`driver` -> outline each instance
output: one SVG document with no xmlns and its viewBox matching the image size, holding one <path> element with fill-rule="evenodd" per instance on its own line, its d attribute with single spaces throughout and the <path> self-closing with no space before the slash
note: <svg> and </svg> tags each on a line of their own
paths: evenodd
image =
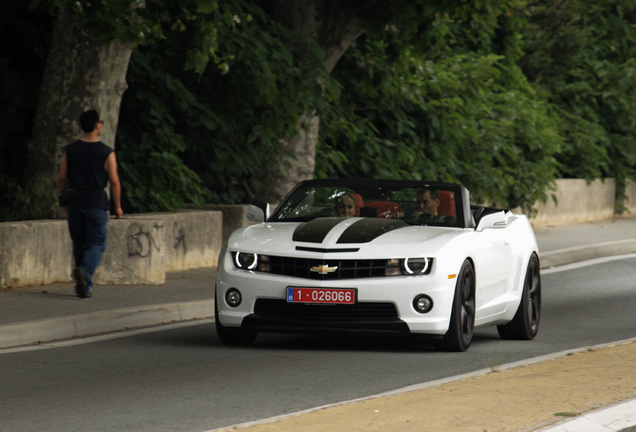
<svg viewBox="0 0 636 432">
<path fill-rule="evenodd" d="M 448 216 L 438 213 L 438 208 L 440 204 L 439 191 L 434 188 L 427 187 L 419 190 L 417 194 L 417 200 L 418 210 L 413 215 L 414 218 L 427 223 L 433 223 L 438 222 L 442 223 L 447 222 Z"/>
</svg>

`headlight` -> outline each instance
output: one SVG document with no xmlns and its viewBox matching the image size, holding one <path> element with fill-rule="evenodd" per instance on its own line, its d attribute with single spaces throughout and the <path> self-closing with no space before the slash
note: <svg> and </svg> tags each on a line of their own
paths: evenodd
<svg viewBox="0 0 636 432">
<path fill-rule="evenodd" d="M 232 254 L 235 267 L 241 269 L 254 270 L 266 272 L 269 272 L 270 268 L 269 263 L 269 257 L 264 255 L 259 255 L 255 253 L 247 252 L 233 252 Z"/>
<path fill-rule="evenodd" d="M 425 257 L 423 258 L 408 258 L 403 260 L 403 267 L 406 274 L 414 274 L 412 275 L 426 274 L 429 267 L 429 259 Z"/>
<path fill-rule="evenodd" d="M 399 259 L 391 259 L 387 260 L 385 275 L 387 276 L 408 275 L 422 275 L 431 273 L 433 259 L 425 257 L 411 257 L 413 258 Z"/>
<path fill-rule="evenodd" d="M 256 253 L 235 252 L 234 255 L 234 263 L 237 268 L 253 270 L 257 265 L 258 261 L 258 257 Z"/>
</svg>

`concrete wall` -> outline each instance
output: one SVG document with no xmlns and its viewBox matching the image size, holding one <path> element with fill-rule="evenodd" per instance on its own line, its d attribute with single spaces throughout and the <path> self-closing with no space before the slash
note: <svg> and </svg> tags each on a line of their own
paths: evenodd
<svg viewBox="0 0 636 432">
<path fill-rule="evenodd" d="M 598 180 L 591 182 L 581 179 L 561 179 L 556 181 L 557 189 L 555 193 L 557 201 L 550 199 L 545 203 L 537 203 L 535 207 L 538 213 L 530 220 L 534 226 L 547 225 L 560 225 L 593 221 L 612 218 L 614 213 L 616 180 L 612 179 Z"/>
<path fill-rule="evenodd" d="M 167 237 L 165 227 L 166 223 L 163 218 L 153 217 L 128 217 L 124 219 L 113 219 L 109 221 L 106 251 L 99 266 L 94 274 L 94 283 L 99 284 L 138 284 L 157 285 L 165 282 L 167 246 Z"/>
<path fill-rule="evenodd" d="M 109 221 L 106 251 L 94 278 L 96 284 L 163 284 L 166 272 L 216 266 L 222 242 L 222 213 L 217 211 L 188 210 L 170 213 L 131 215 Z M 31 285 L 70 281 L 73 264 L 72 247 L 65 220 L 33 221 L 0 223 L 0 285 Z"/>
<path fill-rule="evenodd" d="M 72 248 L 66 221 L 52 220 L 42 220 L 40 221 L 12 222 L 0 223 L 0 285 L 32 285 L 47 282 L 70 280 L 71 274 L 72 256 L 71 252 Z"/>
<path fill-rule="evenodd" d="M 626 187 L 626 192 L 627 200 L 624 204 L 630 214 L 636 214 L 636 182 L 628 181 Z"/>
<path fill-rule="evenodd" d="M 237 229 L 252 223 L 247 220 L 247 212 L 249 205 L 247 204 L 228 205 L 218 204 L 206 204 L 202 209 L 213 211 L 218 211 L 222 213 L 223 217 L 222 244 L 226 243 L 230 235 Z"/>
<path fill-rule="evenodd" d="M 151 231 L 135 229 L 128 233 L 127 252 L 129 256 L 140 255 L 152 253 L 153 233 L 164 232 L 166 245 L 163 251 L 165 255 L 165 272 L 179 271 L 187 269 L 216 266 L 225 227 L 224 220 L 224 213 L 217 211 L 195 210 L 180 210 L 174 213 L 155 213 L 129 216 L 132 218 L 141 220 L 156 218 L 160 219 L 161 223 L 152 227 Z"/>
</svg>

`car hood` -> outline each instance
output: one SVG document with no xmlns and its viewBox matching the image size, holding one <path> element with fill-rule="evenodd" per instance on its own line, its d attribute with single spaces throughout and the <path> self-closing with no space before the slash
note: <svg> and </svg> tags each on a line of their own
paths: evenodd
<svg viewBox="0 0 636 432">
<path fill-rule="evenodd" d="M 401 220 L 369 218 L 319 218 L 308 222 L 298 223 L 277 222 L 255 225 L 237 230 L 228 240 L 228 247 L 235 250 L 246 250 L 262 253 L 278 253 L 296 250 L 310 250 L 314 252 L 326 252 L 351 251 L 352 247 L 358 250 L 370 250 L 395 246 L 401 248 L 416 245 L 420 248 L 425 242 L 431 252 L 448 243 L 450 237 L 460 235 L 464 230 L 460 228 L 452 228 L 421 226 L 412 226 Z"/>
</svg>

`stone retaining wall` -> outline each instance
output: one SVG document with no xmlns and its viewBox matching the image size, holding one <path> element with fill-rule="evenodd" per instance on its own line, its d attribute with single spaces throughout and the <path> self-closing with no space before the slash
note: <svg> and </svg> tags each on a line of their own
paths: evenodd
<svg viewBox="0 0 636 432">
<path fill-rule="evenodd" d="M 607 219 L 613 217 L 615 200 L 615 179 L 598 180 L 591 182 L 581 179 L 561 179 L 556 181 L 557 185 L 556 196 L 556 204 L 550 197 L 546 203 L 537 203 L 535 207 L 538 213 L 530 219 L 534 226 L 546 225 L 561 225 Z"/>
<path fill-rule="evenodd" d="M 626 187 L 626 194 L 627 200 L 624 204 L 629 214 L 636 214 L 636 182 L 628 181 Z"/>
<path fill-rule="evenodd" d="M 109 219 L 106 251 L 93 279 L 96 284 L 164 284 L 166 272 L 216 266 L 222 242 L 222 213 L 217 211 L 185 210 L 180 212 L 128 215 L 121 219 Z M 70 281 L 73 263 L 71 242 L 65 220 L 32 221 L 0 223 L 0 285 L 31 285 Z"/>
<path fill-rule="evenodd" d="M 221 212 L 223 216 L 222 243 L 226 243 L 230 235 L 237 229 L 243 226 L 245 226 L 251 223 L 247 219 L 247 212 L 250 204 L 223 205 L 223 204 L 207 204 L 202 208 L 205 210 Z M 187 208 L 194 208 L 194 205 L 188 205 Z"/>
<path fill-rule="evenodd" d="M 42 220 L 38 221 L 12 222 L 0 223 L 0 285 L 31 285 L 43 283 L 69 280 L 71 276 L 72 254 L 72 247 L 66 221 L 50 220 Z"/>
<path fill-rule="evenodd" d="M 538 213 L 530 219 L 533 226 L 557 225 L 573 224 L 614 218 L 616 185 L 615 179 L 609 178 L 602 180 L 589 181 L 582 179 L 560 179 L 556 181 L 557 188 L 555 192 L 556 198 L 556 204 L 550 197 L 546 203 L 538 203 L 534 206 Z M 626 188 L 626 216 L 636 214 L 636 183 L 628 181 Z"/>
</svg>

